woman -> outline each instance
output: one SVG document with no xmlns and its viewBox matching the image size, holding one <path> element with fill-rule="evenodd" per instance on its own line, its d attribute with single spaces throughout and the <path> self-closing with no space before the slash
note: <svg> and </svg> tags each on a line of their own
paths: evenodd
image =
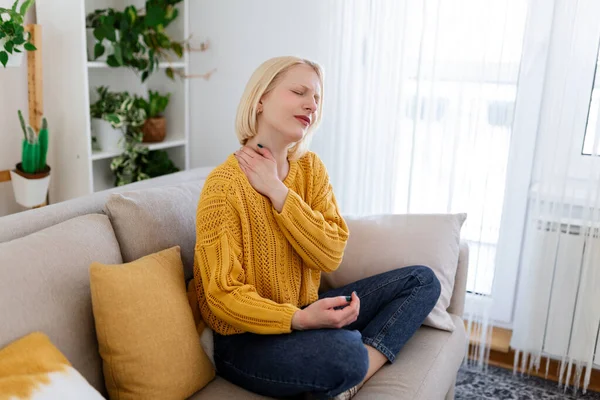
<svg viewBox="0 0 600 400">
<path fill-rule="evenodd" d="M 293 57 L 278 57 L 266 61 L 251 75 L 237 111 L 236 132 L 242 147 L 211 172 L 204 184 L 197 212 L 197 235 L 195 273 L 199 303 L 203 318 L 214 331 L 214 359 L 218 373 L 226 379 L 253 392 L 272 397 L 290 397 L 307 394 L 315 398 L 349 399 L 387 361 L 391 362 L 433 308 L 440 294 L 440 285 L 432 270 L 422 266 L 407 267 L 378 275 L 318 295 L 321 273 L 335 271 L 340 264 L 349 234 L 347 225 L 341 215 L 324 165 L 316 154 L 307 150 L 309 140 L 321 121 L 323 104 L 323 72 L 317 63 Z"/>
</svg>

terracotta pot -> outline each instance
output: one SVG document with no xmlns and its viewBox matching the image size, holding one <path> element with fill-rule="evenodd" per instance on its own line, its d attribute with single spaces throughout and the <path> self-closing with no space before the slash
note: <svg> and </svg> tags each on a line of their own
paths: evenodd
<svg viewBox="0 0 600 400">
<path fill-rule="evenodd" d="M 143 142 L 148 143 L 158 142 L 162 142 L 165 138 L 166 134 L 166 121 L 165 117 L 158 117 L 156 118 L 150 118 L 146 121 L 142 127 L 143 137 Z"/>
</svg>

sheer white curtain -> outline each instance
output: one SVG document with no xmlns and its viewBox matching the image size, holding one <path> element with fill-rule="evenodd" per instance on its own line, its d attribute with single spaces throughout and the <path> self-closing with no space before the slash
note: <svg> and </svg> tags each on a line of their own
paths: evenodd
<svg viewBox="0 0 600 400">
<path fill-rule="evenodd" d="M 361 215 L 383 213 L 469 213 L 461 234 L 471 244 L 468 291 L 490 299 L 494 275 L 496 250 L 502 210 L 513 114 L 527 6 L 526 0 L 345 0 L 330 2 L 330 34 L 320 46 L 330 55 L 327 61 L 323 134 L 314 136 L 313 146 L 326 162 L 341 208 L 348 214 Z"/>
<path fill-rule="evenodd" d="M 521 266 L 521 277 L 511 346 L 520 351 L 515 360 L 515 366 L 527 370 L 533 368 L 546 373 L 557 373 L 561 381 L 568 384 L 574 377 L 574 388 L 587 388 L 593 367 L 600 364 L 598 333 L 600 328 L 600 159 L 600 126 L 598 119 L 600 104 L 600 71 L 596 71 L 600 27 L 596 19 L 600 13 L 600 3 L 590 0 L 556 0 L 548 75 L 537 138 L 535 166 L 531 188 Z M 561 360 L 559 371 L 549 371 L 549 358 Z"/>
</svg>

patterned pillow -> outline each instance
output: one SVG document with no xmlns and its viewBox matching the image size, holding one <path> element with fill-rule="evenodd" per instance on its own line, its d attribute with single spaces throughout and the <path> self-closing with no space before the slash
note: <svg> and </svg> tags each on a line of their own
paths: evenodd
<svg viewBox="0 0 600 400">
<path fill-rule="evenodd" d="M 13 342 L 0 350 L 0 400 L 6 399 L 17 400 L 22 399 L 49 400 L 58 399 L 65 400 L 86 399 L 93 400 L 104 399 L 72 366 L 62 353 L 55 347 L 47 336 L 40 332 L 35 332 Z"/>
</svg>

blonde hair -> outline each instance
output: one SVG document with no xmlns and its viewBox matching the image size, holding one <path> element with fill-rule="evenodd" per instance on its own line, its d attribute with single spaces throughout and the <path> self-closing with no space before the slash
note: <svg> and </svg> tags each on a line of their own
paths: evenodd
<svg viewBox="0 0 600 400">
<path fill-rule="evenodd" d="M 254 71 L 247 84 L 238 106 L 235 124 L 235 130 L 240 144 L 245 145 L 248 140 L 257 135 L 257 111 L 259 102 L 263 96 L 267 94 L 275 88 L 279 81 L 288 70 L 292 67 L 299 64 L 305 64 L 313 68 L 319 78 L 321 89 L 321 99 L 318 104 L 317 116 L 301 140 L 288 148 L 288 155 L 290 159 L 296 160 L 302 157 L 307 151 L 313 134 L 320 124 L 322 117 L 323 98 L 324 87 L 323 70 L 319 64 L 308 60 L 292 56 L 284 56 L 272 58 L 264 62 Z"/>
</svg>

